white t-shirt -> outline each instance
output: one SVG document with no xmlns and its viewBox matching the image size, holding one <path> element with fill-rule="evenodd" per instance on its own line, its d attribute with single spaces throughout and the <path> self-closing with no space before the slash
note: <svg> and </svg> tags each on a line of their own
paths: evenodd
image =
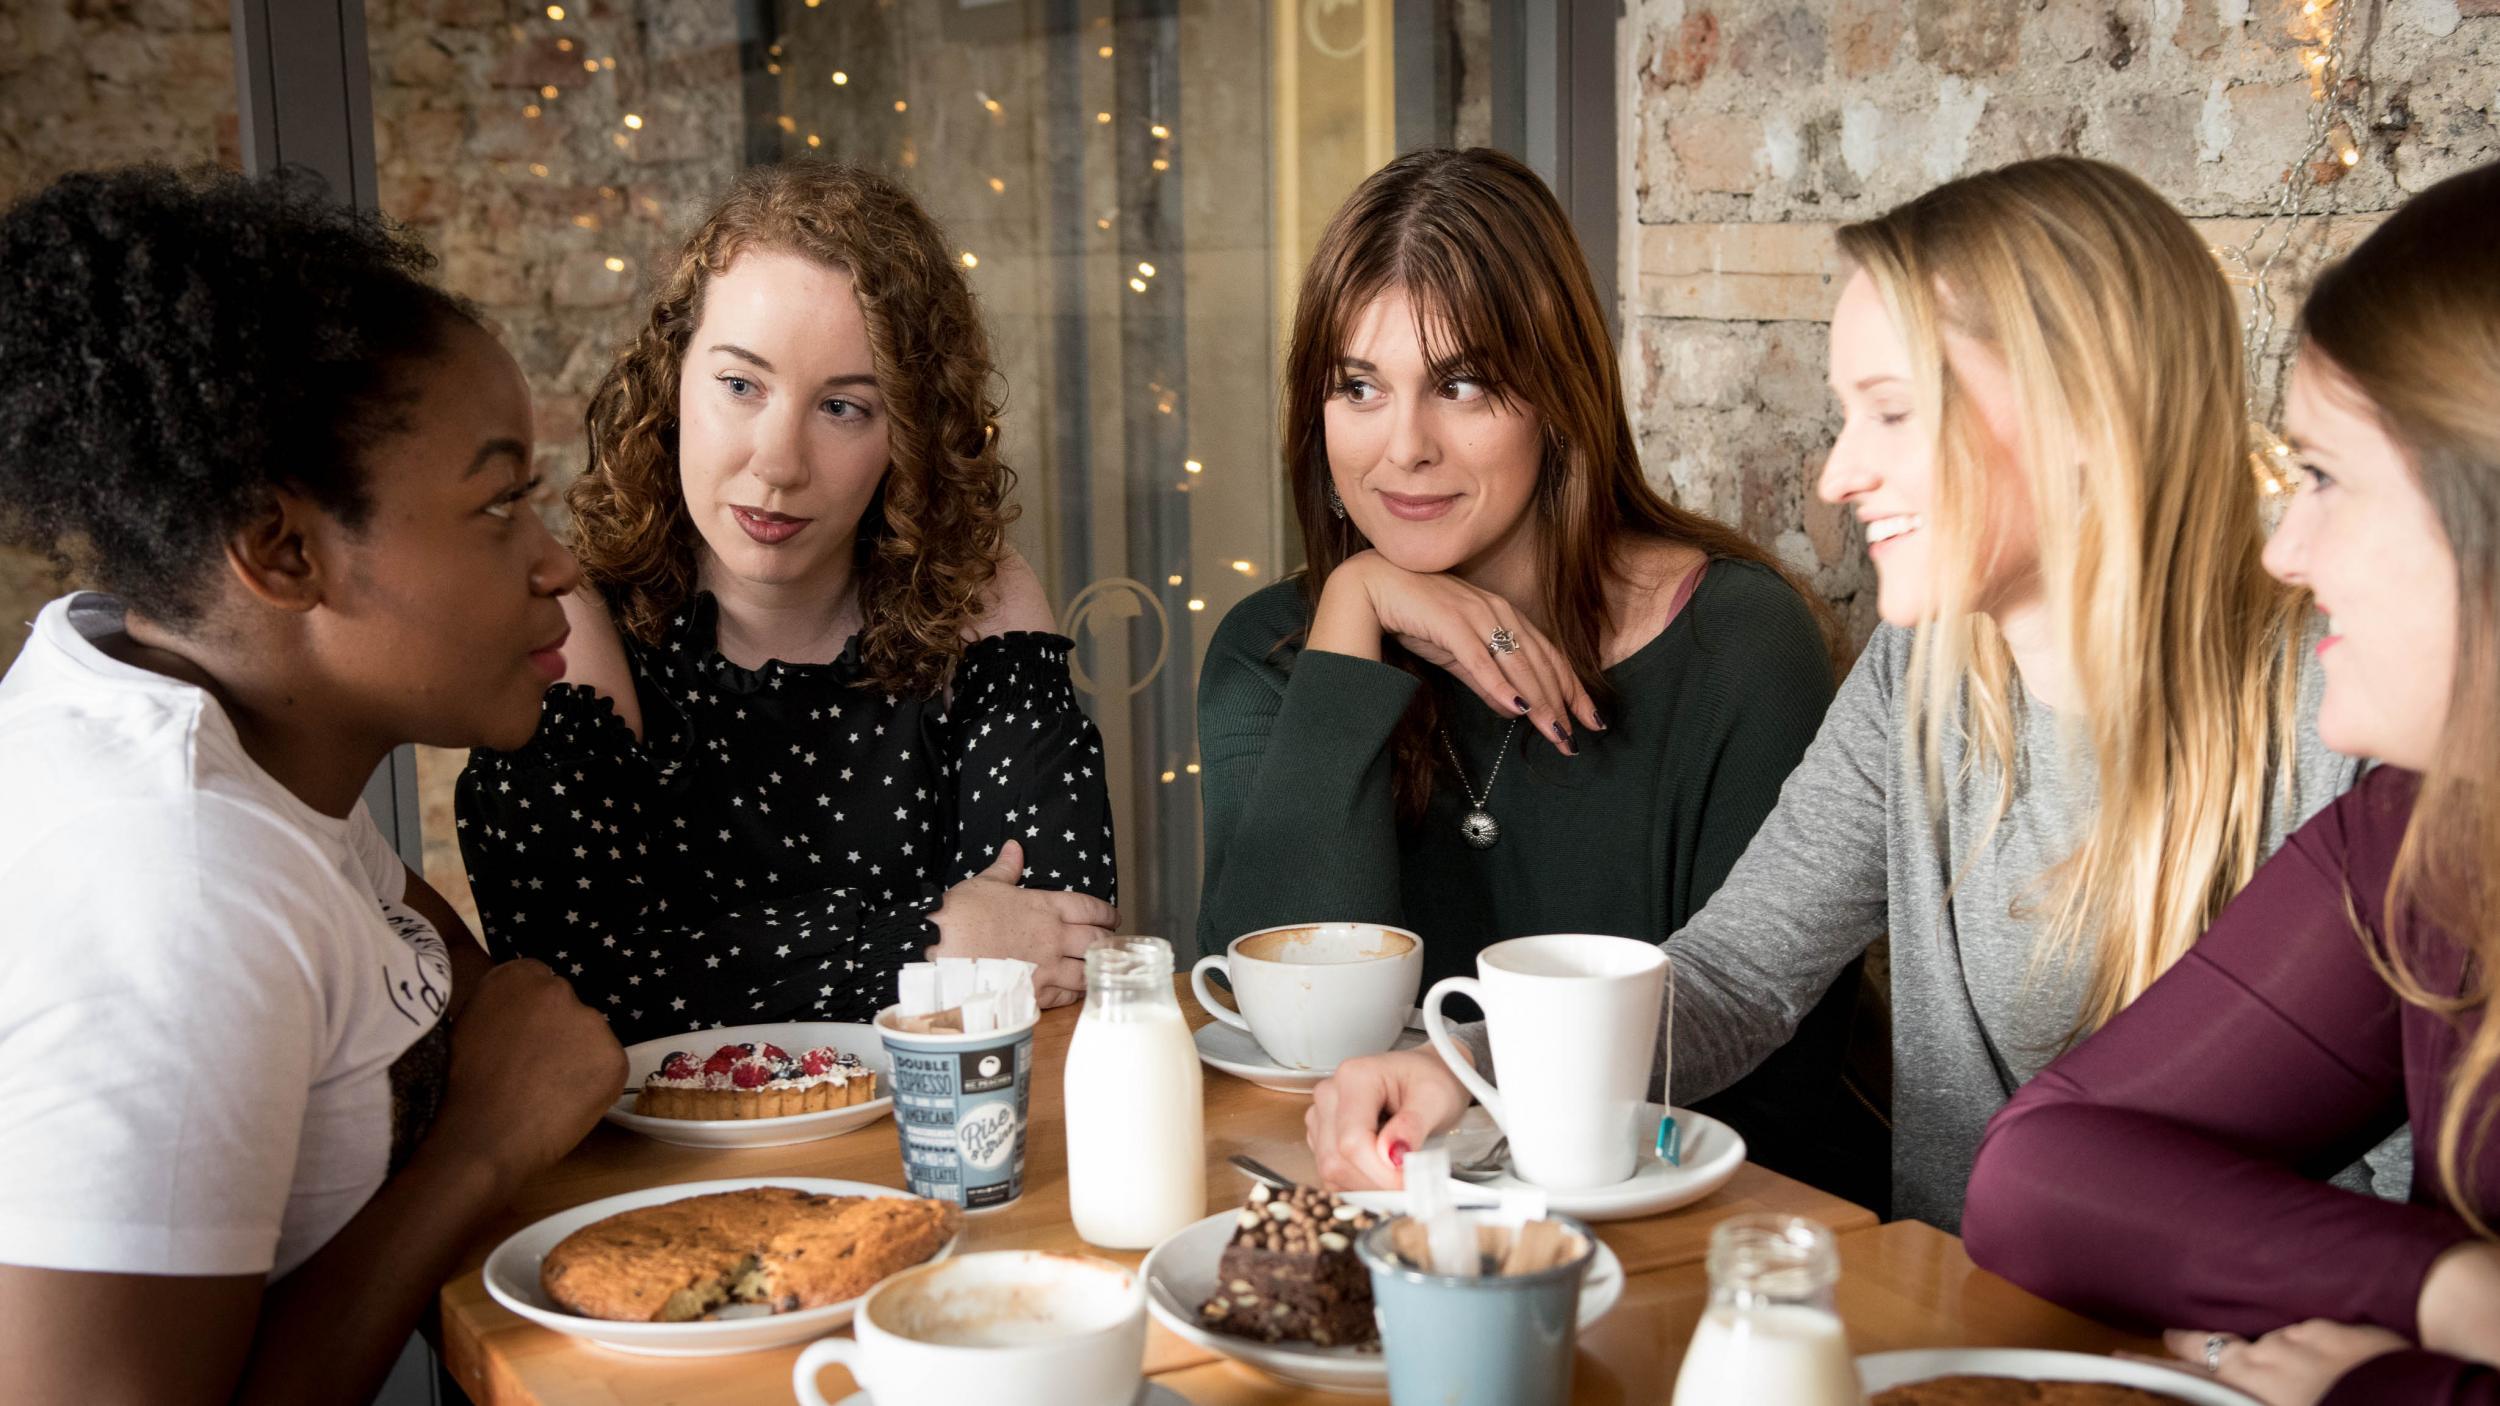
<svg viewBox="0 0 2500 1406">
<path fill-rule="evenodd" d="M 430 923 L 401 906 L 407 872 L 362 807 L 344 821 L 316 813 L 248 758 L 220 705 L 203 690 L 115 660 L 94 645 L 123 629 L 118 601 L 92 592 L 51 601 L 0 688 L 0 1181 L 0 1262 L 63 1269 L 197 1275 L 285 1274 L 311 1256 L 362 1208 L 392 1169 L 395 1133 L 411 1147 L 439 1097 L 448 1032 L 439 1019 L 452 985 L 446 949 Z"/>
</svg>

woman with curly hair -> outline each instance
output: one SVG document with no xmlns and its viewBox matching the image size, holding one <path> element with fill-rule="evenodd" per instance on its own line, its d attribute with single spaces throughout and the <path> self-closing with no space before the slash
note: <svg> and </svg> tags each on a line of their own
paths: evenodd
<svg viewBox="0 0 2500 1406">
<path fill-rule="evenodd" d="M 1082 949 L 1117 923 L 1112 822 L 1098 734 L 1073 697 L 1067 654 L 1033 572 L 1005 542 L 1011 472 L 997 458 L 992 362 L 969 288 L 937 226 L 895 182 L 852 165 L 806 162 L 748 171 L 685 243 L 640 331 L 597 391 L 589 413 L 591 467 L 569 492 L 588 591 L 566 598 L 575 647 L 526 748 L 474 754 L 458 785 L 460 839 L 490 943 L 550 962 L 629 1040 L 723 1024 L 794 1019 L 864 1021 L 891 999 L 896 967 L 931 955 L 1015 957 L 1036 963 L 1045 1005 L 1082 994 Z"/>
<path fill-rule="evenodd" d="M 12 1404 L 362 1401 L 370 1398 L 461 1256 L 520 1183 L 561 1158 L 610 1104 L 627 1065 L 610 1030 L 540 963 L 492 967 L 449 906 L 395 855 L 358 796 L 395 744 L 516 745 L 530 734 L 542 689 L 560 670 L 574 564 L 530 512 L 532 412 L 521 371 L 468 309 L 421 279 L 432 258 L 411 239 L 331 201 L 315 182 L 138 169 L 68 176 L 0 215 L 0 538 L 54 549 L 95 586 L 46 605 L 0 689 L 0 1191 L 0 1355 Z"/>
</svg>

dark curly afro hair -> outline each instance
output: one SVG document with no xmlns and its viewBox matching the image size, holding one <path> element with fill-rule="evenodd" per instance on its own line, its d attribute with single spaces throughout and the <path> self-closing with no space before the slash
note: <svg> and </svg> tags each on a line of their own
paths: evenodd
<svg viewBox="0 0 2500 1406">
<path fill-rule="evenodd" d="M 303 494 L 354 529 L 370 507 L 360 461 L 373 444 L 404 426 L 409 367 L 437 355 L 457 322 L 483 325 L 467 305 L 423 280 L 434 259 L 410 234 L 335 201 L 317 176 L 294 170 L 259 178 L 149 166 L 69 175 L 0 215 L 0 534 L 48 552 L 56 564 L 119 596 L 140 614 L 176 629 L 199 621 L 224 543 L 284 489 Z"/>
</svg>

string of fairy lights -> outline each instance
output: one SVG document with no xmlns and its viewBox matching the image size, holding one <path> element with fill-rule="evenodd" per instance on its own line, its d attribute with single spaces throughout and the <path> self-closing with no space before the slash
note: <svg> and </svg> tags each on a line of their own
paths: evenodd
<svg viewBox="0 0 2500 1406">
<path fill-rule="evenodd" d="M 2285 173 L 2274 202 L 2244 243 L 2214 249 L 2234 282 L 2249 289 L 2249 305 L 2243 329 L 2253 450 L 2252 469 L 2264 495 L 2278 498 L 2295 483 L 2291 449 L 2273 428 L 2289 366 L 2288 350 L 2277 351 L 2279 274 L 2287 273 L 2285 258 L 2342 209 L 2343 178 L 2360 163 L 2362 134 L 2375 127 L 2399 130 L 2408 122 L 2403 113 L 2390 111 L 2373 123 L 2368 112 L 2372 89 L 2370 59 L 2377 35 L 2364 14 L 2347 15 L 2361 0 L 2305 0 L 2292 20 L 2312 98 L 2303 145 Z"/>
</svg>

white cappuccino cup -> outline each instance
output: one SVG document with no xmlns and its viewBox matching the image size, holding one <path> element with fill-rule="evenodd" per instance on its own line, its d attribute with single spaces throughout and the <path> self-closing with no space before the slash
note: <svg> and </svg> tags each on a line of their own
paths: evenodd
<svg viewBox="0 0 2500 1406">
<path fill-rule="evenodd" d="M 966 1254 L 897 1274 L 871 1291 L 854 1319 L 854 1338 L 827 1338 L 810 1345 L 793 1364 L 793 1389 L 802 1406 L 830 1406 L 816 1385 L 821 1369 L 839 1361 L 880 1406 L 1129 1406 L 1142 1390 L 1146 1291 L 1137 1271 L 1094 1257 L 1037 1251 Z"/>
<path fill-rule="evenodd" d="M 1361 923 L 1316 923 L 1266 929 L 1235 939 L 1223 955 L 1203 957 L 1192 970 L 1192 989 L 1200 1005 L 1216 1019 L 1248 1032 L 1279 1067 L 1297 1071 L 1327 1071 L 1349 1058 L 1386 1052 L 1394 1046 L 1413 1015 L 1423 967 L 1423 942 L 1416 934 L 1397 928 Z M 1211 971 L 1224 972 L 1239 1008 L 1238 1014 L 1215 1003 L 1207 979 Z"/>
</svg>

